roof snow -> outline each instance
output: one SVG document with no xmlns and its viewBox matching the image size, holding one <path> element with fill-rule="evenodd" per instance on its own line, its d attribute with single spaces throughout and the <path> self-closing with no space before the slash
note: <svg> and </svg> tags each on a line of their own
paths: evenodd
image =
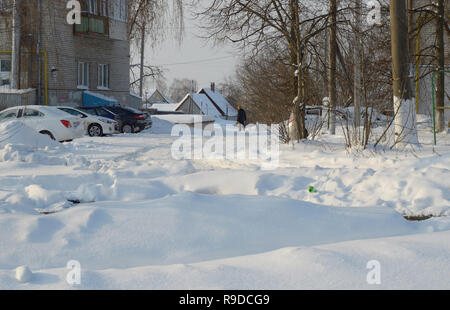
<svg viewBox="0 0 450 310">
<path fill-rule="evenodd" d="M 190 98 L 195 105 L 201 110 L 204 115 L 221 116 L 222 114 L 215 106 L 208 97 L 204 94 L 192 93 L 194 94 L 187 94 L 177 107 L 175 110 L 177 110 L 182 107 L 183 104 Z"/>
<path fill-rule="evenodd" d="M 205 94 L 220 110 L 219 111 L 222 115 L 229 116 L 237 116 L 238 112 L 237 111 L 225 98 L 218 90 L 213 91 L 211 88 L 203 88 L 197 93 L 201 94 Z"/>
</svg>

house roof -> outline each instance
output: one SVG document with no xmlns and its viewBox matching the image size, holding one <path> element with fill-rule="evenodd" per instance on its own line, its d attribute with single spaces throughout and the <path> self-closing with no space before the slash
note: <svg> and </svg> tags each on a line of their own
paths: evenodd
<svg viewBox="0 0 450 310">
<path fill-rule="evenodd" d="M 204 94 L 214 103 L 221 113 L 222 115 L 227 116 L 237 116 L 238 114 L 237 110 L 231 105 L 221 93 L 217 90 L 214 91 L 210 88 L 202 88 L 198 93 L 200 94 Z"/>
<path fill-rule="evenodd" d="M 157 89 L 148 97 L 147 101 L 150 103 L 171 103 L 171 100 L 164 95 Z"/>
<path fill-rule="evenodd" d="M 175 111 L 179 110 L 187 100 L 192 99 L 192 102 L 201 110 L 204 115 L 219 116 L 223 115 L 222 114 L 211 101 L 205 94 L 192 93 L 194 94 L 187 94 L 176 108 Z"/>
</svg>

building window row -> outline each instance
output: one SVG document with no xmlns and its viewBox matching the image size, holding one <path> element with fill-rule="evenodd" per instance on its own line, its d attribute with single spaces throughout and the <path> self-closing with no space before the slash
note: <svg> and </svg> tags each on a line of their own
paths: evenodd
<svg viewBox="0 0 450 310">
<path fill-rule="evenodd" d="M 97 64 L 97 88 L 103 90 L 110 88 L 110 64 Z M 89 76 L 90 78 L 90 63 L 79 61 L 78 64 L 77 76 L 78 78 L 78 88 L 83 89 L 89 89 L 90 83 Z"/>
</svg>

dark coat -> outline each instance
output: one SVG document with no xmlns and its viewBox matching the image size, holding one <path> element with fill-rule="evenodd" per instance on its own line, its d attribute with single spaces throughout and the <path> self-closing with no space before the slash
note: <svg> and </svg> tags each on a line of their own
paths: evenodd
<svg viewBox="0 0 450 310">
<path fill-rule="evenodd" d="M 244 125 L 247 119 L 246 118 L 246 113 L 244 109 L 243 111 L 242 107 L 238 112 L 237 122 Z"/>
</svg>

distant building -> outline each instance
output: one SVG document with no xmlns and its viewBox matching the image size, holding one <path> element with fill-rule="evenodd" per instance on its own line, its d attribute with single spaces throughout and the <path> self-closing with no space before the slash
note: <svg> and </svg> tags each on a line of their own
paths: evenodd
<svg viewBox="0 0 450 310">
<path fill-rule="evenodd" d="M 219 112 L 221 117 L 227 119 L 236 119 L 238 114 L 237 109 L 233 107 L 219 91 L 215 87 L 215 83 L 211 83 L 211 88 L 202 88 L 198 93 L 206 96 L 213 104 Z"/>
<path fill-rule="evenodd" d="M 146 103 L 151 105 L 154 104 L 168 104 L 172 103 L 170 99 L 164 95 L 157 89 L 147 98 L 147 102 Z"/>
<path fill-rule="evenodd" d="M 432 48 L 436 42 L 436 22 L 432 15 L 428 12 L 415 13 L 413 19 L 415 28 L 417 29 L 419 34 L 411 43 L 411 47 L 414 48 L 414 54 L 419 55 L 416 59 L 418 66 L 416 69 L 416 77 L 422 77 L 416 84 L 414 88 L 416 92 L 416 101 L 419 113 L 430 115 L 432 112 L 432 90 L 431 73 L 437 69 L 434 56 L 434 49 Z M 445 56 L 445 64 L 446 70 L 450 70 L 450 35 L 448 30 L 444 30 Z M 450 107 L 450 73 L 445 74 L 446 81 L 445 82 L 446 89 L 445 106 Z M 431 5 L 436 1 L 431 0 L 413 0 L 413 8 L 422 8 L 427 5 Z M 446 119 L 450 119 L 450 110 L 446 110 Z M 450 18 L 450 14 L 447 7 L 447 18 Z"/>
<path fill-rule="evenodd" d="M 81 0 L 82 10 L 81 25 L 71 25 L 67 23 L 66 18 L 69 11 L 66 7 L 67 1 L 55 0 L 44 0 L 38 1 L 24 0 L 20 9 L 21 25 L 20 71 L 20 89 L 36 89 L 37 104 L 62 105 L 60 104 L 78 105 L 82 103 L 83 92 L 87 90 L 114 98 L 122 105 L 127 105 L 130 99 L 130 43 L 128 37 L 128 25 L 127 16 L 128 0 Z M 0 84 L 7 88 L 10 82 L 12 39 L 12 0 L 0 0 Z"/>
<path fill-rule="evenodd" d="M 182 112 L 185 114 L 190 114 L 207 115 L 220 117 L 222 114 L 205 94 L 199 94 L 193 93 L 185 96 L 183 99 L 175 109 L 175 111 Z"/>
</svg>

